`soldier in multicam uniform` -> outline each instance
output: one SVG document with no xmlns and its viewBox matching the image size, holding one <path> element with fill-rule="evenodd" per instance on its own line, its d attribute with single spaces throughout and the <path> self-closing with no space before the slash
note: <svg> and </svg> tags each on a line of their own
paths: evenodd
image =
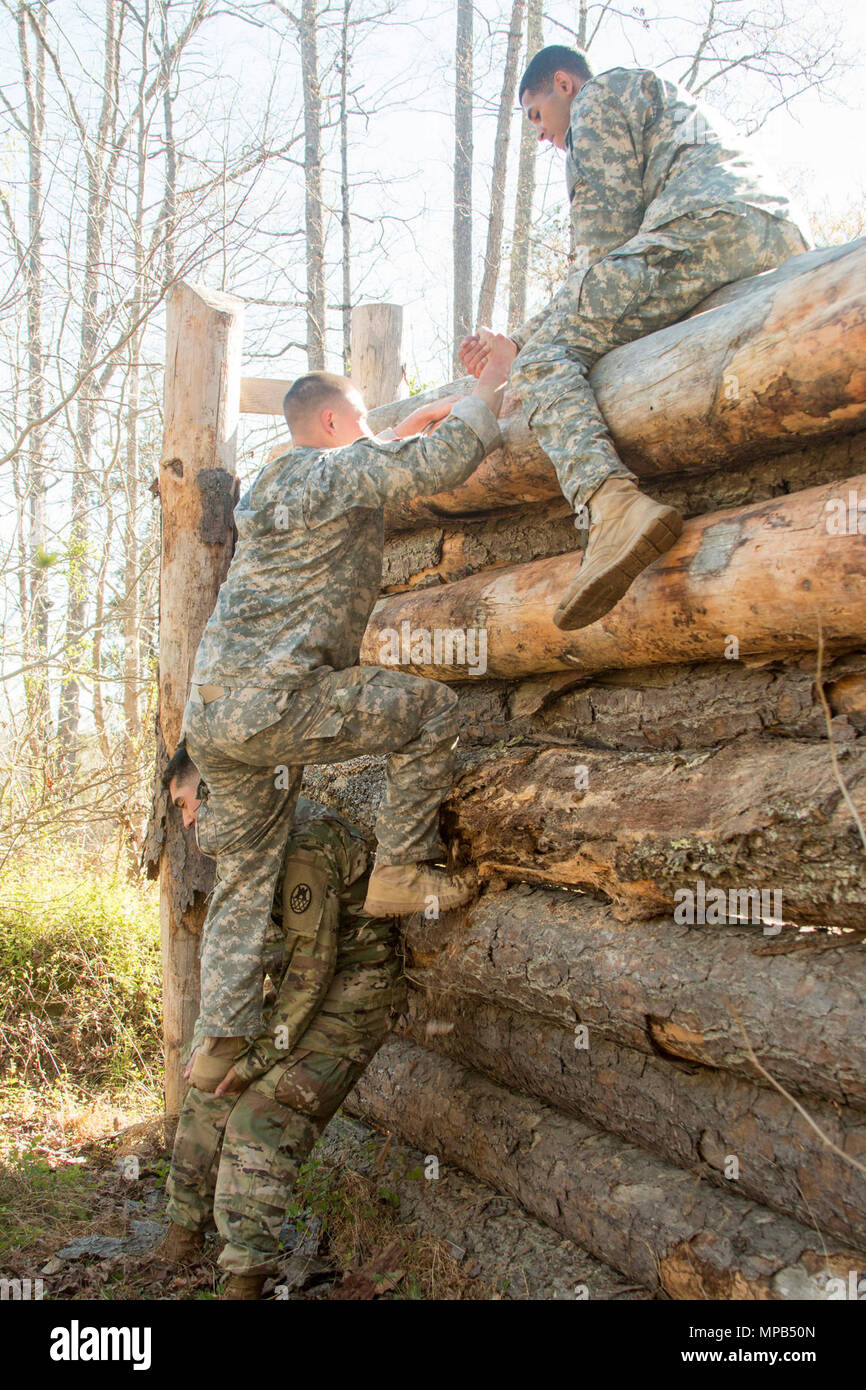
<svg viewBox="0 0 866 1390">
<path fill-rule="evenodd" d="M 205 1231 L 214 1226 L 226 1243 L 218 1261 L 228 1273 L 224 1299 L 256 1299 L 276 1264 L 281 1227 L 301 1163 L 386 1036 L 392 1019 L 406 1008 L 396 923 L 390 918 L 372 918 L 364 909 L 370 858 L 362 832 L 336 813 L 303 798 L 298 801 L 265 942 L 263 966 L 271 983 L 266 997 L 263 1032 L 248 1044 L 214 1092 L 190 1085 L 180 1116 L 167 1186 L 170 1227 L 155 1256 L 168 1262 L 194 1260 L 203 1248 Z M 208 810 L 199 797 L 199 772 L 182 749 L 167 769 L 174 801 L 189 826 Z M 193 1051 L 203 1037 L 200 1019 L 193 1040 Z"/>
<path fill-rule="evenodd" d="M 263 468 L 235 510 L 238 546 L 197 653 L 181 734 L 208 787 L 207 813 L 196 822 L 200 850 L 216 857 L 216 880 L 201 945 L 202 1042 L 192 1076 L 197 1086 L 214 1089 L 246 1039 L 261 1032 L 260 971 L 263 937 L 290 828 L 304 763 L 336 763 L 362 754 L 388 753 L 386 788 L 377 823 L 378 848 L 365 908 L 376 916 L 424 910 L 435 899 L 440 911 L 462 904 L 473 894 L 472 873 L 452 876 L 435 866 L 444 853 L 438 830 L 438 810 L 452 782 L 457 728 L 455 693 L 442 683 L 357 664 L 360 644 L 381 584 L 384 504 L 453 488 L 467 478 L 499 440 L 497 417 L 511 357 L 510 340 L 492 335 L 487 363 L 470 398 L 425 407 L 411 415 L 391 442 L 370 433 L 362 397 L 347 379 L 316 372 L 294 382 L 284 402 L 295 448 Z M 447 415 L 430 438 L 412 434 Z"/>
<path fill-rule="evenodd" d="M 617 454 L 587 378 L 592 364 L 613 348 L 677 321 L 720 286 L 770 269 L 807 248 L 808 231 L 782 186 L 756 165 L 725 120 L 699 105 L 688 92 L 652 71 L 616 68 L 594 77 L 582 52 L 552 45 L 535 54 L 520 83 L 520 101 L 539 138 L 567 151 L 566 172 L 577 258 L 575 270 L 551 302 L 512 336 L 518 354 L 511 375 L 531 428 L 555 467 L 564 494 L 578 515 L 589 518 L 589 536 L 581 569 L 559 603 L 553 619 L 561 629 L 577 629 L 597 620 L 617 603 L 640 572 L 673 544 L 683 528 L 680 514 L 644 495 Z M 477 373 L 486 357 L 486 330 L 464 340 L 460 354 L 469 372 Z"/>
</svg>

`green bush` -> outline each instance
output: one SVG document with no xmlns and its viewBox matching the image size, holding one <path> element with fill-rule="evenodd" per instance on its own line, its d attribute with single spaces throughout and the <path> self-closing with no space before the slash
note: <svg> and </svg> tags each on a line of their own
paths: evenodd
<svg viewBox="0 0 866 1390">
<path fill-rule="evenodd" d="M 2 1062 L 3 1072 L 23 1078 L 86 1077 L 92 1082 L 121 1082 L 133 1072 L 151 1071 L 160 1055 L 160 959 L 158 894 L 155 884 L 131 882 L 116 873 L 84 871 L 60 856 L 8 864 L 0 874 L 0 1031 L 3 1039 Z"/>
</svg>

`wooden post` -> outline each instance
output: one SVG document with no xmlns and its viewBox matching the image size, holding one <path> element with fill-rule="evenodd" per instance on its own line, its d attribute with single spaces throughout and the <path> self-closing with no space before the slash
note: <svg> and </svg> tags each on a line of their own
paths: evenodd
<svg viewBox="0 0 866 1390">
<path fill-rule="evenodd" d="M 364 396 L 367 406 L 371 409 L 398 399 L 403 374 L 402 351 L 402 331 L 403 311 L 400 305 L 383 303 L 363 305 L 354 308 L 352 316 L 352 378 Z"/>
<path fill-rule="evenodd" d="M 233 544 L 233 510 L 237 495 L 235 464 L 240 395 L 243 304 L 237 297 L 180 282 L 168 297 L 164 439 L 159 478 L 162 518 L 159 667 L 158 777 L 177 745 L 198 644 L 231 559 Z M 164 999 L 165 1098 L 167 1113 L 178 1112 L 183 1097 L 182 1050 L 191 1037 L 199 1006 L 198 945 L 213 877 L 213 862 L 199 853 L 193 831 L 184 831 L 180 816 L 161 800 L 162 836 L 156 850 L 159 860 Z"/>
</svg>

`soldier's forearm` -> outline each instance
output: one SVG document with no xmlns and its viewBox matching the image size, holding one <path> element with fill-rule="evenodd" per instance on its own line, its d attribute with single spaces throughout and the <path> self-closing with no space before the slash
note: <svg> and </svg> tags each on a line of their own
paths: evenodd
<svg viewBox="0 0 866 1390">
<path fill-rule="evenodd" d="M 505 384 L 497 379 L 485 381 L 483 373 L 478 380 L 473 393 L 474 397 L 482 401 L 497 419 L 501 412 L 504 395 Z"/>
<path fill-rule="evenodd" d="M 484 398 L 489 392 L 486 386 L 483 393 L 477 392 L 460 400 L 433 436 L 419 438 L 414 446 L 418 451 L 415 496 L 428 496 L 457 487 L 471 475 L 484 456 L 501 443 L 494 397 L 490 394 L 490 402 Z M 467 439 L 475 446 L 467 449 Z"/>
</svg>

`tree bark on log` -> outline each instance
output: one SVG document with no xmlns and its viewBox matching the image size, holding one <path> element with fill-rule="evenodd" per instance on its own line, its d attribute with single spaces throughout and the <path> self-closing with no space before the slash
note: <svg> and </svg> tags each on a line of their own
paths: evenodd
<svg viewBox="0 0 866 1390">
<path fill-rule="evenodd" d="M 866 474 L 838 483 L 830 483 L 748 507 L 722 510 L 687 522 L 677 545 L 640 575 L 623 598 L 604 618 L 581 630 L 565 633 L 553 624 L 553 614 L 564 590 L 580 569 L 582 554 L 578 551 L 475 575 L 455 583 L 382 599 L 374 610 L 360 651 L 361 664 L 388 665 L 437 679 L 464 680 L 479 675 L 507 678 L 570 669 L 586 674 L 601 670 L 815 650 L 820 629 L 828 645 L 861 647 L 866 626 L 866 534 L 858 530 L 857 510 L 851 516 L 850 496 L 866 498 Z M 472 638 L 478 660 L 475 669 L 450 637 L 439 653 L 429 639 L 436 632 Z M 833 529 L 844 505 L 847 530 L 839 535 Z"/>
<path fill-rule="evenodd" d="M 713 294 L 690 318 L 608 353 L 591 370 L 590 381 L 621 458 L 641 477 L 704 471 L 732 458 L 747 459 L 791 449 L 818 436 L 853 432 L 866 424 L 866 237 L 852 243 L 794 257 L 778 270 L 740 281 Z M 385 512 L 388 530 L 411 529 L 432 520 L 540 500 L 560 493 L 553 467 L 525 425 L 515 396 L 506 399 L 502 426 L 504 448 L 491 454 L 465 483 L 451 492 L 409 502 Z M 374 429 L 394 424 L 409 411 L 399 404 L 376 413 Z M 471 389 L 472 381 L 448 384 L 434 395 Z"/>
<path fill-rule="evenodd" d="M 475 749 L 460 759 L 464 766 L 443 809 L 443 827 L 458 860 L 474 864 L 482 879 L 573 888 L 612 899 L 612 913 L 627 923 L 665 913 L 685 918 L 690 901 L 697 921 L 720 927 L 740 916 L 771 941 L 777 926 L 761 927 L 766 916 L 797 924 L 862 929 L 866 913 L 866 853 L 834 772 L 827 743 L 802 739 L 745 737 L 716 748 L 680 753 L 627 753 L 572 746 Z M 303 790 L 355 820 L 370 834 L 384 786 L 384 762 L 358 758 L 349 763 L 308 770 Z M 866 816 L 866 745 L 855 737 L 837 748 L 838 767 L 861 817 Z"/>
<path fill-rule="evenodd" d="M 517 887 L 503 893 L 487 893 L 467 912 L 443 914 L 438 923 L 412 917 L 407 931 L 412 981 L 425 990 L 458 995 L 550 1021 L 573 1033 L 576 1024 L 587 1024 L 591 1048 L 598 1040 L 730 1072 L 755 1082 L 746 1039 L 764 1068 L 786 1088 L 806 1098 L 866 1108 L 866 1038 L 861 1024 L 866 1011 L 866 949 L 861 938 L 786 932 L 768 940 L 748 928 L 685 926 L 663 917 L 632 928 L 617 921 L 610 905 L 580 894 Z"/>
<path fill-rule="evenodd" d="M 513 1197 L 549 1225 L 622 1272 L 677 1299 L 817 1300 L 826 1297 L 826 1279 L 834 1277 L 847 1281 L 849 1269 L 860 1270 L 865 1259 L 845 1245 L 727 1191 L 722 1192 L 641 1149 L 537 1101 L 512 1093 L 454 1062 L 404 1041 L 392 1038 L 377 1053 L 348 1103 L 353 1112 L 391 1129 L 415 1145 L 465 1169 Z"/>
<path fill-rule="evenodd" d="M 445 829 L 462 862 L 473 862 L 480 875 L 578 888 L 611 897 L 622 920 L 647 918 L 668 911 L 685 918 L 691 892 L 696 920 L 719 926 L 731 920 L 736 904 L 732 895 L 750 888 L 765 894 L 759 910 L 755 899 L 741 907 L 753 924 L 770 917 L 791 923 L 862 927 L 866 913 L 866 853 L 836 777 L 826 743 L 748 738 L 697 755 L 639 754 L 537 747 L 489 753 L 461 777 L 445 804 Z M 839 769 L 861 818 L 866 816 L 866 750 L 857 741 L 839 747 Z"/>
<path fill-rule="evenodd" d="M 386 538 L 382 582 L 383 594 L 455 582 L 484 569 L 517 564 L 574 551 L 582 542 L 573 513 L 562 496 L 544 502 L 458 519 L 391 534 Z M 816 443 L 797 451 L 699 475 L 671 475 L 651 481 L 647 490 L 657 501 L 676 507 L 687 519 L 730 507 L 752 506 L 776 497 L 862 474 L 866 469 L 866 430 L 844 438 Z"/>
<path fill-rule="evenodd" d="M 502 682 L 463 683 L 458 687 L 461 739 L 471 741 L 474 749 L 505 739 L 574 747 L 577 757 L 581 748 L 650 752 L 686 750 L 695 753 L 746 735 L 788 739 L 827 738 L 826 717 L 816 692 L 814 655 L 797 662 L 772 661 L 755 668 L 732 662 L 653 668 L 604 676 L 589 682 L 562 672 L 513 684 Z M 866 730 L 866 650 L 826 664 L 822 682 L 831 710 L 834 742 L 850 743 Z"/>
<path fill-rule="evenodd" d="M 832 1151 L 790 1102 L 775 1090 L 721 1071 L 637 1051 L 530 1015 L 517 1013 L 489 1002 L 437 990 L 415 990 L 410 994 L 411 1036 L 419 1043 L 481 1073 L 512 1090 L 517 1089 L 650 1150 L 723 1186 L 866 1249 L 866 1117 L 862 1112 L 812 1100 L 806 1109 L 831 1142 L 863 1166 L 861 1171 Z"/>
</svg>

